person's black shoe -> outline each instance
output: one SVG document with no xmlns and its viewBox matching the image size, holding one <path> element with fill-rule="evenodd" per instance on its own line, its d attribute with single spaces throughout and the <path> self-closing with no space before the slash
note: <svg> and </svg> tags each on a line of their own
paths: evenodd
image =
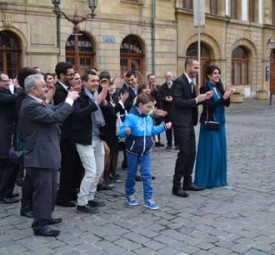
<svg viewBox="0 0 275 255">
<path fill-rule="evenodd" d="M 143 180 L 142 179 L 140 175 L 136 175 L 135 180 L 135 181 L 139 182 Z"/>
<path fill-rule="evenodd" d="M 17 192 L 16 192 L 12 193 L 13 194 L 9 197 L 14 198 L 19 197 L 19 193 Z"/>
<path fill-rule="evenodd" d="M 89 206 L 94 207 L 102 207 L 106 205 L 104 201 L 95 199 L 93 200 L 88 201 Z"/>
<path fill-rule="evenodd" d="M 34 235 L 40 236 L 51 237 L 55 237 L 59 235 L 60 234 L 60 230 L 54 230 L 47 226 L 45 226 L 39 229 L 34 229 L 33 231 Z"/>
<path fill-rule="evenodd" d="M 95 207 L 92 207 L 87 204 L 87 205 L 82 206 L 78 205 L 77 205 L 76 209 L 78 210 L 76 211 L 92 214 L 96 214 L 100 213 L 99 209 Z"/>
<path fill-rule="evenodd" d="M 156 142 L 155 145 L 155 147 L 164 147 L 165 145 L 159 142 Z"/>
<path fill-rule="evenodd" d="M 155 176 L 151 176 L 152 180 L 155 180 L 157 178 Z"/>
<path fill-rule="evenodd" d="M 48 224 L 51 225 L 58 224 L 62 222 L 62 218 L 52 218 L 49 222 Z"/>
<path fill-rule="evenodd" d="M 199 187 L 193 184 L 188 185 L 190 186 L 183 186 L 183 190 L 186 191 L 201 191 L 205 189 L 203 187 Z"/>
<path fill-rule="evenodd" d="M 29 210 L 30 211 L 25 211 L 21 210 L 20 213 L 21 216 L 29 218 L 33 218 L 34 216 L 33 211 Z"/>
<path fill-rule="evenodd" d="M 19 199 L 18 198 L 6 197 L 2 199 L 1 198 L 0 203 L 8 204 L 11 204 L 19 202 Z"/>
<path fill-rule="evenodd" d="M 113 188 L 112 187 L 105 184 L 101 184 L 97 185 L 97 191 L 106 190 L 112 190 Z"/>
<path fill-rule="evenodd" d="M 72 202 L 68 200 L 61 200 L 57 199 L 56 201 L 56 205 L 58 206 L 65 207 L 75 207 L 75 204 Z"/>
<path fill-rule="evenodd" d="M 172 194 L 176 196 L 183 197 L 188 197 L 189 195 L 189 194 L 181 189 L 174 189 L 173 187 L 172 192 Z"/>
<path fill-rule="evenodd" d="M 171 145 L 167 145 L 166 150 L 171 150 L 172 148 L 172 146 Z"/>
</svg>

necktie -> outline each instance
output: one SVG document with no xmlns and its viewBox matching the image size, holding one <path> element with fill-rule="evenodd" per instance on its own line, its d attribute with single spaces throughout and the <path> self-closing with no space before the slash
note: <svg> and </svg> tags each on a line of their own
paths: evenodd
<svg viewBox="0 0 275 255">
<path fill-rule="evenodd" d="M 194 84 L 192 80 L 190 83 L 191 92 L 193 93 L 194 91 Z"/>
</svg>

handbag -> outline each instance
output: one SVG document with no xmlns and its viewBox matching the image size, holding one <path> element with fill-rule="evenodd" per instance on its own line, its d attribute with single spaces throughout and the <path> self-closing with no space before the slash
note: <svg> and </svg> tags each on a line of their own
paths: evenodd
<svg viewBox="0 0 275 255">
<path fill-rule="evenodd" d="M 23 159 L 24 153 L 25 152 L 21 151 L 16 150 L 13 144 L 13 140 L 14 136 L 12 134 L 11 144 L 9 154 L 9 162 L 13 164 L 18 165 Z"/>
<path fill-rule="evenodd" d="M 207 129 L 211 130 L 218 131 L 220 127 L 220 123 L 216 121 L 215 122 L 215 117 L 213 113 L 213 117 L 214 121 L 209 121 L 208 112 L 208 106 L 207 108 L 207 120 L 205 121 L 205 125 Z"/>
</svg>

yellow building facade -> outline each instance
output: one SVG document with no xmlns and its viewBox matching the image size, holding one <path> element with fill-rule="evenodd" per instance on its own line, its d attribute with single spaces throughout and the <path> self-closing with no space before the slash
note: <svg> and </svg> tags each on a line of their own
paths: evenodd
<svg viewBox="0 0 275 255">
<path fill-rule="evenodd" d="M 194 27 L 193 12 L 195 1 L 177 0 L 99 0 L 94 18 L 88 17 L 79 23 L 78 40 L 80 64 L 80 72 L 92 66 L 100 70 L 109 70 L 113 76 L 121 76 L 126 70 L 133 69 L 138 70 L 145 76 L 150 73 L 156 73 L 159 83 L 163 83 L 164 71 L 172 71 L 176 76 L 184 72 L 184 62 L 187 56 L 197 57 L 198 29 Z M 275 40 L 274 1 L 270 0 L 215 0 L 205 0 L 205 25 L 200 28 L 201 48 L 201 80 L 204 81 L 203 70 L 208 63 L 215 63 L 221 67 L 223 84 L 227 87 L 235 86 L 247 96 L 251 96 L 257 90 L 261 88 L 269 88 L 271 79 L 271 86 L 275 93 L 275 85 L 273 79 L 275 57 L 273 46 Z M 10 76 L 14 76 L 20 67 L 27 66 L 39 66 L 43 72 L 53 72 L 57 62 L 66 60 L 75 63 L 73 24 L 62 15 L 59 21 L 53 10 L 54 6 L 51 0 L 0 0 L 0 71 L 8 72 Z M 61 0 L 60 8 L 71 20 L 76 11 L 79 20 L 85 17 L 90 11 L 87 0 Z"/>
</svg>

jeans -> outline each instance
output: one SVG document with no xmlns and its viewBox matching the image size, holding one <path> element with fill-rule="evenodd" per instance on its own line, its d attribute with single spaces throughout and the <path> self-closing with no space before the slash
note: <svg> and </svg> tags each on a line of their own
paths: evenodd
<svg viewBox="0 0 275 255">
<path fill-rule="evenodd" d="M 88 145 L 76 144 L 76 147 L 80 157 L 83 166 L 85 171 L 84 176 L 81 182 L 80 191 L 78 195 L 77 204 L 81 206 L 87 205 L 89 200 L 94 200 L 95 193 L 97 189 L 97 184 L 103 172 L 104 168 L 104 155 L 105 155 L 103 143 L 101 140 L 93 140 L 92 145 Z"/>
<path fill-rule="evenodd" d="M 138 165 L 140 165 L 141 177 L 142 177 L 144 194 L 144 201 L 145 203 L 152 198 L 153 191 L 151 173 L 151 154 L 149 153 L 145 155 L 141 156 L 138 156 L 131 153 L 127 152 L 127 164 L 128 162 L 127 177 L 125 187 L 125 189 L 126 197 L 135 193 L 135 178 Z"/>
</svg>

